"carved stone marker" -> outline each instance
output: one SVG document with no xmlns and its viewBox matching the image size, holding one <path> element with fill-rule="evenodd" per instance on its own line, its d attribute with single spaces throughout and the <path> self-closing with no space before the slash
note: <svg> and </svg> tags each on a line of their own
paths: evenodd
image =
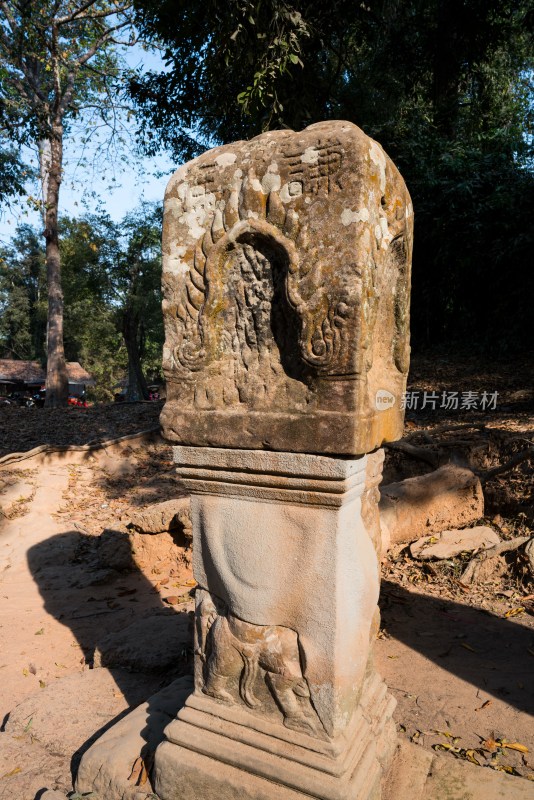
<svg viewBox="0 0 534 800">
<path fill-rule="evenodd" d="M 166 338 L 164 358 L 168 392 L 162 419 L 165 435 L 174 442 L 178 472 L 191 493 L 194 571 L 196 581 L 195 690 L 166 732 L 155 756 L 154 787 L 161 800 L 259 800 L 313 798 L 328 800 L 375 800 L 395 745 L 393 702 L 373 667 L 372 646 L 377 630 L 379 524 L 377 503 L 383 456 L 380 444 L 401 436 L 403 417 L 401 402 L 408 364 L 408 311 L 413 212 L 404 182 L 380 146 L 349 122 L 316 124 L 299 133 L 280 131 L 212 150 L 177 170 L 166 193 L 163 243 Z"/>
<path fill-rule="evenodd" d="M 164 366 L 167 382 L 167 401 L 162 418 L 165 435 L 173 441 L 192 445 L 360 455 L 402 435 L 403 416 L 399 401 L 405 386 L 409 352 L 408 340 L 412 213 L 409 196 L 400 174 L 380 146 L 349 122 L 314 124 L 300 133 L 278 131 L 209 151 L 175 172 L 166 192 L 163 240 L 166 336 Z"/>
</svg>

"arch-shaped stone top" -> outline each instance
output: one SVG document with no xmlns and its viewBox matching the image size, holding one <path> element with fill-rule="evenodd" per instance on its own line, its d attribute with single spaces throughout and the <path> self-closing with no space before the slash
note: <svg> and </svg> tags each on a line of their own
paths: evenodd
<svg viewBox="0 0 534 800">
<path fill-rule="evenodd" d="M 167 402 L 161 419 L 168 439 L 185 444 L 359 455 L 401 435 L 403 418 L 401 403 L 408 365 L 409 296 L 413 217 L 409 195 L 400 174 L 380 146 L 350 122 L 337 121 L 315 124 L 301 132 L 276 131 L 209 151 L 180 168 L 170 180 L 165 197 L 163 243 L 163 275 L 166 339 L 163 364 L 167 380 Z"/>
</svg>

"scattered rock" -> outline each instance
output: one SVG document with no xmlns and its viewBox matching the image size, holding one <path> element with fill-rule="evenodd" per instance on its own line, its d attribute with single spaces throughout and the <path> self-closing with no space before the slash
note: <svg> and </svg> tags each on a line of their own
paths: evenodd
<svg viewBox="0 0 534 800">
<path fill-rule="evenodd" d="M 165 602 L 169 604 L 170 605 L 174 605 L 178 604 L 180 600 L 179 596 L 174 595 L 170 595 L 165 598 Z"/>
<path fill-rule="evenodd" d="M 57 790 L 47 790 L 40 796 L 39 800 L 66 800 L 67 796 L 66 794 Z"/>
<path fill-rule="evenodd" d="M 421 560 L 436 560 L 453 558 L 464 552 L 470 552 L 481 549 L 486 550 L 500 543 L 499 535 L 492 529 L 486 526 L 477 526 L 475 527 L 461 530 L 455 529 L 431 536 L 424 537 L 411 544 L 410 551 L 412 557 Z"/>
<path fill-rule="evenodd" d="M 172 611 L 167 609 L 138 620 L 123 630 L 110 634 L 100 641 L 94 655 L 94 667 L 116 667 L 128 670 L 152 673 L 160 673 L 176 667 L 184 663 L 192 646 L 192 622 L 188 613 Z"/>
<path fill-rule="evenodd" d="M 471 470 L 448 464 L 428 474 L 411 478 L 382 487 L 379 507 L 384 549 L 387 550 L 391 544 L 413 541 L 429 533 L 437 533 L 454 527 L 461 528 L 479 519 L 484 514 L 484 500 L 480 480 Z"/>
<path fill-rule="evenodd" d="M 186 533 L 191 530 L 191 522 L 189 512 L 190 502 L 188 497 L 181 497 L 179 498 L 151 505 L 143 510 L 138 512 L 131 517 L 130 524 L 133 528 L 143 533 L 152 534 L 173 530 L 182 527 Z"/>
<path fill-rule="evenodd" d="M 112 674 L 106 669 L 93 669 L 59 679 L 49 684 L 37 694 L 27 697 L 11 712 L 5 727 L 5 731 L 27 745 L 37 742 L 52 754 L 69 758 L 97 736 L 114 719 L 128 708 L 143 701 L 160 687 L 159 681 L 152 676 L 131 674 L 125 671 L 116 670 Z"/>
</svg>

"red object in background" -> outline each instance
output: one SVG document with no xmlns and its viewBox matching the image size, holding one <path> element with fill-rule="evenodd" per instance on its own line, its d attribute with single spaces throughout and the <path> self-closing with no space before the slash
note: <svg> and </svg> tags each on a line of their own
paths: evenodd
<svg viewBox="0 0 534 800">
<path fill-rule="evenodd" d="M 86 400 L 82 398 L 71 395 L 71 396 L 68 397 L 68 405 L 76 407 L 82 407 L 87 408 L 88 404 Z"/>
</svg>

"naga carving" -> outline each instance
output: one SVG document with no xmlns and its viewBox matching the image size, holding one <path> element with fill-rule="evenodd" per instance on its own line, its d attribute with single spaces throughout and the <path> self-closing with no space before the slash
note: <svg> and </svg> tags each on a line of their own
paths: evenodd
<svg viewBox="0 0 534 800">
<path fill-rule="evenodd" d="M 399 435 L 403 423 L 400 400 L 388 409 L 375 407 L 375 393 L 381 389 L 400 399 L 405 389 L 409 351 L 408 338 L 410 262 L 413 212 L 403 179 L 378 144 L 348 122 L 313 125 L 299 133 L 279 131 L 209 151 L 181 168 L 171 180 L 166 193 L 163 236 L 163 276 L 166 335 L 163 364 L 168 389 L 162 424 L 168 439 L 199 445 L 281 448 L 303 451 L 356 454 L 366 452 Z M 234 428 L 222 423 L 233 416 Z"/>
<path fill-rule="evenodd" d="M 353 311 L 348 302 L 331 297 L 325 285 L 320 264 L 316 264 L 313 277 L 308 275 L 311 265 L 301 265 L 295 245 L 300 233 L 299 219 L 291 209 L 285 209 L 277 190 L 273 189 L 265 197 L 257 177 L 253 173 L 235 185 L 227 202 L 222 201 L 213 211 L 213 218 L 195 248 L 191 266 L 185 278 L 185 291 L 175 313 L 180 324 L 179 339 L 173 350 L 175 363 L 187 371 L 195 372 L 218 359 L 221 350 L 227 350 L 215 336 L 229 332 L 218 330 L 214 318 L 229 299 L 228 287 L 223 278 L 232 273 L 232 262 L 239 261 L 242 267 L 240 274 L 252 290 L 273 292 L 275 276 L 254 269 L 247 282 L 247 263 L 252 267 L 264 258 L 265 249 L 272 251 L 283 272 L 284 296 L 299 318 L 298 346 L 303 363 L 324 372 L 343 372 L 346 359 L 346 323 Z M 270 309 L 270 299 L 264 298 L 262 309 L 267 320 Z M 235 298 L 235 313 L 242 315 L 239 298 Z M 247 304 L 253 310 L 255 305 L 247 299 Z"/>
<path fill-rule="evenodd" d="M 297 633 L 289 628 L 275 625 L 261 626 L 246 622 L 229 613 L 224 603 L 205 590 L 197 589 L 197 653 L 203 665 L 203 692 L 224 703 L 235 704 L 238 698 L 250 709 L 260 709 L 264 703 L 254 694 L 263 678 L 272 697 L 283 716 L 283 724 L 288 728 L 317 736 L 324 732 L 319 719 L 311 703 L 309 687 L 302 671 L 299 645 Z"/>
</svg>

